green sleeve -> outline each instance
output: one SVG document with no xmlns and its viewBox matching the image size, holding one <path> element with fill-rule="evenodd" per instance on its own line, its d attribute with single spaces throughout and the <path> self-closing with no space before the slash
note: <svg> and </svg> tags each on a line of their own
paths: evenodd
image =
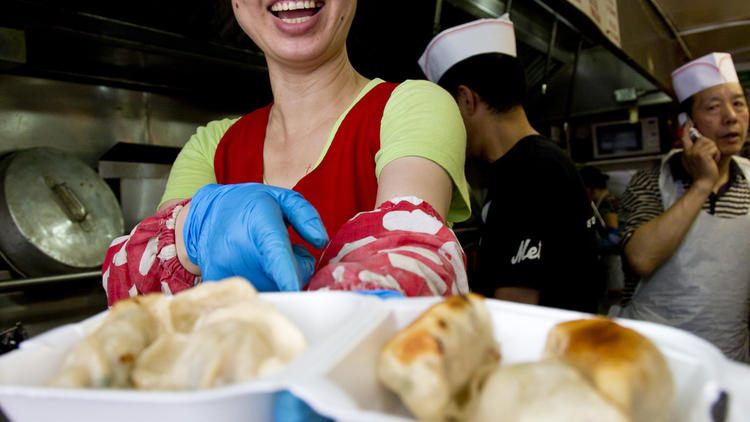
<svg viewBox="0 0 750 422">
<path fill-rule="evenodd" d="M 441 166 L 452 178 L 454 185 L 451 205 L 447 218 L 448 223 L 464 221 L 470 216 L 470 205 L 468 185 L 465 177 L 464 168 L 466 145 L 466 131 L 457 105 L 451 95 L 436 84 L 423 80 L 407 80 L 398 86 L 393 92 L 385 108 L 381 124 L 381 145 L 376 157 L 376 176 L 379 177 L 382 170 L 386 165 L 395 159 L 407 156 L 419 156 L 430 160 Z"/>
<path fill-rule="evenodd" d="M 183 199 L 192 197 L 199 188 L 208 184 L 216 183 L 216 178 L 214 170 L 214 158 L 217 147 L 224 134 L 239 118 L 213 121 L 204 126 L 199 127 L 196 132 L 188 141 L 180 152 L 171 169 L 166 188 L 159 205 L 167 201 L 175 199 Z"/>
</svg>

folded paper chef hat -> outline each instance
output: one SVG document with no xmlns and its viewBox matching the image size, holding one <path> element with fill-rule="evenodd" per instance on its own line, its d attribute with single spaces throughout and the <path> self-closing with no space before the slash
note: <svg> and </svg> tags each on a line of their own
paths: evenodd
<svg viewBox="0 0 750 422">
<path fill-rule="evenodd" d="M 501 53 L 516 57 L 516 47 L 513 24 L 506 13 L 499 18 L 493 19 L 481 19 L 444 30 L 433 38 L 418 61 L 421 68 L 429 80 L 433 82 L 438 82 L 445 72 L 458 62 L 475 55 L 487 53 Z"/>
<path fill-rule="evenodd" d="M 738 77 L 731 55 L 727 53 L 712 53 L 689 62 L 672 72 L 672 82 L 679 102 L 681 102 L 698 92 L 708 88 L 730 82 L 739 82 Z"/>
</svg>

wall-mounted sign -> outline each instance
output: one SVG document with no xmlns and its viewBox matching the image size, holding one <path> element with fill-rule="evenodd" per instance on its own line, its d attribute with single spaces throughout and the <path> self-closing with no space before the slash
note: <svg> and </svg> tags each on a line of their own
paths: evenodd
<svg viewBox="0 0 750 422">
<path fill-rule="evenodd" d="M 620 33 L 617 0 L 568 0 L 568 2 L 574 5 L 593 21 L 605 35 L 611 41 L 620 48 Z"/>
</svg>

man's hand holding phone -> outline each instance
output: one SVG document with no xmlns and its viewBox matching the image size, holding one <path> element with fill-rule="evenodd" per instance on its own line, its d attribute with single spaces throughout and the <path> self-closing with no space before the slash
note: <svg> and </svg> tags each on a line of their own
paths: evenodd
<svg viewBox="0 0 750 422">
<path fill-rule="evenodd" d="M 699 131 L 694 127 L 692 122 L 689 118 L 683 125 L 682 137 L 682 141 L 684 148 L 684 152 L 682 160 L 684 166 L 693 179 L 693 185 L 711 192 L 719 177 L 718 163 L 721 157 L 721 153 L 713 140 L 701 135 Z"/>
</svg>

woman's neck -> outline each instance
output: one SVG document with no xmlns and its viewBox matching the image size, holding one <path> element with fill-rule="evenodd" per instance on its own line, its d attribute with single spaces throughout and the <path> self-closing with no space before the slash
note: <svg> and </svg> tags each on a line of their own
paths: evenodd
<svg viewBox="0 0 750 422">
<path fill-rule="evenodd" d="M 285 133 L 302 133 L 339 116 L 348 107 L 369 81 L 352 68 L 345 50 L 323 64 L 304 69 L 292 67 L 279 63 L 269 63 L 269 74 L 274 100 L 270 118 L 277 124 L 282 124 Z"/>
</svg>

